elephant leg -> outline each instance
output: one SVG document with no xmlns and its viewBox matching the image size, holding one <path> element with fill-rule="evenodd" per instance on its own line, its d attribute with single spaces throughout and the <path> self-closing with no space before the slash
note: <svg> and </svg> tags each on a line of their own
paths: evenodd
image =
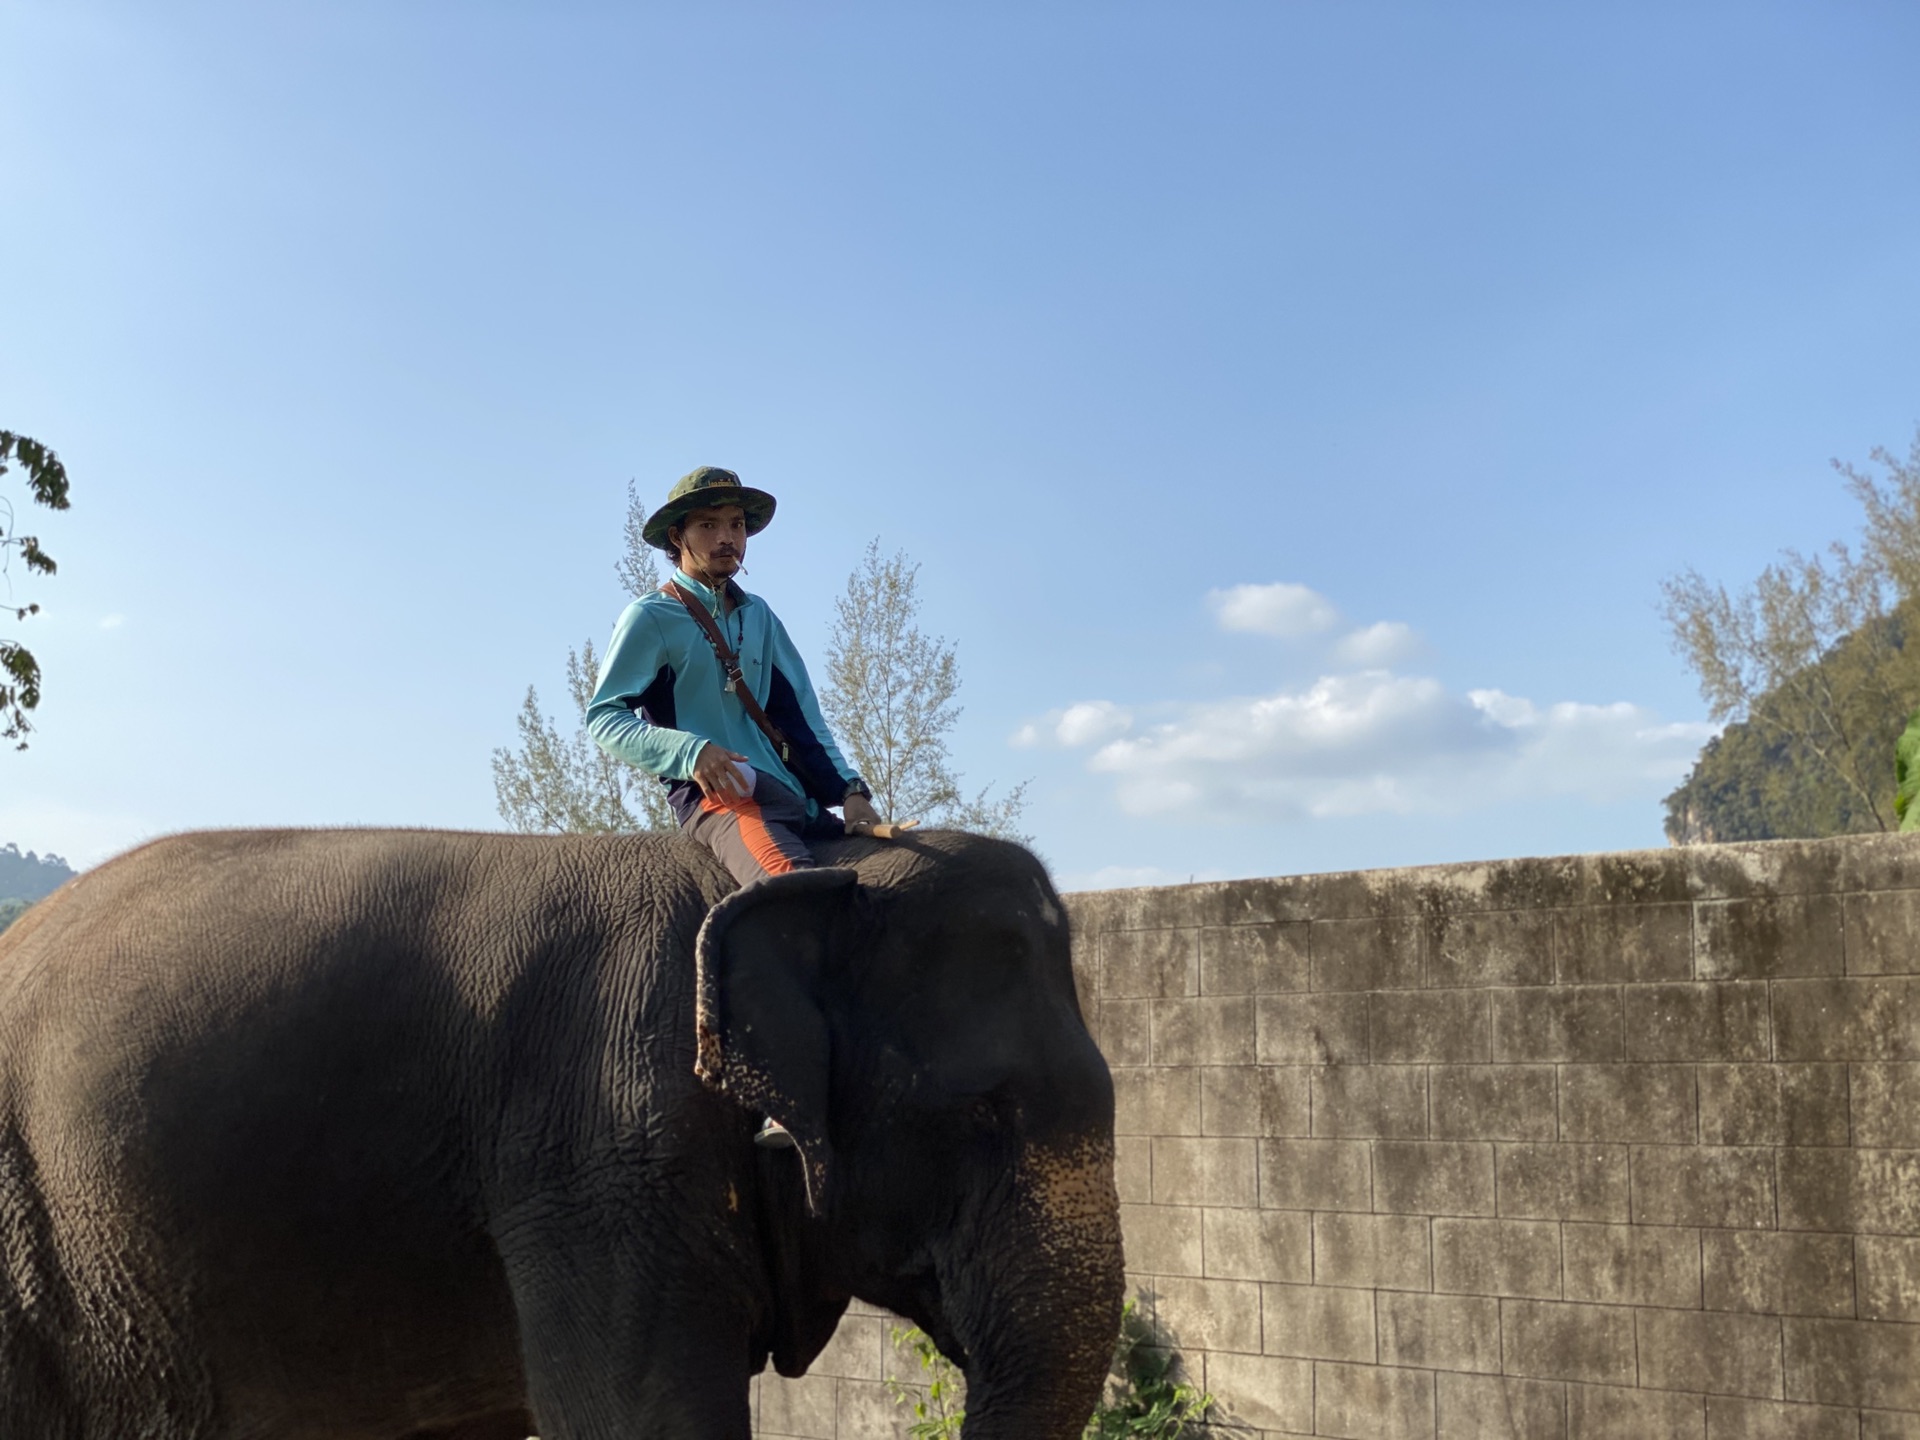
<svg viewBox="0 0 1920 1440">
<path fill-rule="evenodd" d="M 751 1440 L 747 1328 L 740 1306 L 729 1304 L 724 1283 L 714 1276 L 651 1275 L 619 1239 L 548 1239 L 520 1232 L 506 1262 L 519 1324 L 529 1408 L 540 1440 Z"/>
</svg>

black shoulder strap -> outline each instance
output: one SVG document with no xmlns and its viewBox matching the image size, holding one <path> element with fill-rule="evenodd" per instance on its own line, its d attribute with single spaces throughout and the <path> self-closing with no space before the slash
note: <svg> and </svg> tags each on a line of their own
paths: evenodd
<svg viewBox="0 0 1920 1440">
<path fill-rule="evenodd" d="M 739 698 L 748 716 L 767 737 L 784 763 L 789 763 L 790 746 L 786 737 L 773 723 L 753 695 L 739 666 L 738 660 L 709 611 L 696 597 L 675 581 L 669 580 L 660 588 L 681 602 L 705 635 L 728 681 L 726 688 Z"/>
</svg>

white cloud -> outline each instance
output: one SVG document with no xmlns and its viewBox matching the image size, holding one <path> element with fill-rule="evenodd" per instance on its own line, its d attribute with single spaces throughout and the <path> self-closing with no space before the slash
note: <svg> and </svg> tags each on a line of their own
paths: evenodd
<svg viewBox="0 0 1920 1440">
<path fill-rule="evenodd" d="M 98 622 L 98 628 L 107 630 L 119 628 L 125 623 L 125 615 L 114 613 L 102 617 Z"/>
<path fill-rule="evenodd" d="M 1061 710 L 1051 711 L 1036 720 L 1023 725 L 1011 738 L 1010 743 L 1017 747 L 1054 746 L 1077 747 L 1101 743 L 1126 732 L 1132 724 L 1131 714 L 1110 700 L 1076 703 Z"/>
<path fill-rule="evenodd" d="M 1333 648 L 1334 658 L 1341 664 L 1363 669 L 1388 667 L 1410 656 L 1418 647 L 1418 637 L 1409 625 L 1395 621 L 1383 621 L 1351 632 L 1340 639 Z"/>
<path fill-rule="evenodd" d="M 1684 776 L 1704 742 L 1720 728 L 1711 724 L 1662 722 L 1642 707 L 1624 701 L 1603 705 L 1562 702 L 1543 708 L 1496 690 L 1469 691 L 1469 700 L 1518 737 L 1522 746 L 1514 778 L 1529 788 L 1565 793 L 1578 792 L 1598 800 L 1619 799 L 1651 784 L 1667 788 Z"/>
<path fill-rule="evenodd" d="M 1245 584 L 1210 591 L 1207 598 L 1220 626 L 1225 630 L 1261 633 L 1289 639 L 1325 632 L 1339 622 L 1338 610 L 1329 600 L 1305 586 L 1280 582 L 1268 584 Z"/>
<path fill-rule="evenodd" d="M 1088 769 L 1113 778 L 1116 798 L 1129 813 L 1193 819 L 1265 820 L 1424 812 L 1455 813 L 1515 800 L 1577 797 L 1603 802 L 1669 785 L 1683 775 L 1713 726 L 1665 723 L 1637 705 L 1562 703 L 1543 706 L 1490 689 L 1453 694 L 1437 680 L 1372 671 L 1325 676 L 1305 688 L 1167 708 L 1160 719 L 1102 739 L 1064 740 L 1058 712 L 1042 721 L 1056 741 L 1090 749 Z"/>
</svg>

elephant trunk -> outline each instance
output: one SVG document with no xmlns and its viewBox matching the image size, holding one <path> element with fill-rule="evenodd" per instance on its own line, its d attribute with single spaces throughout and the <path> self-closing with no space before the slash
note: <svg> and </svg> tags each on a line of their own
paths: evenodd
<svg viewBox="0 0 1920 1440">
<path fill-rule="evenodd" d="M 1101 1136 L 1058 1147 L 1030 1149 L 1014 1179 L 1015 1197 L 991 1241 L 974 1251 L 1002 1257 L 989 1275 L 969 1277 L 951 1319 L 970 1356 L 964 1440 L 1077 1440 L 1100 1396 L 1115 1345 L 1125 1290 L 1111 1139 Z"/>
</svg>

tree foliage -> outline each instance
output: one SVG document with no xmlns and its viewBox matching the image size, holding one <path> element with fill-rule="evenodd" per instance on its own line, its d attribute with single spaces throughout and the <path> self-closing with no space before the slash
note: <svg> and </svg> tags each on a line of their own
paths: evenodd
<svg viewBox="0 0 1920 1440">
<path fill-rule="evenodd" d="M 24 913 L 35 902 L 22 898 L 0 899 L 0 931 L 3 931 Z"/>
<path fill-rule="evenodd" d="M 963 711 L 955 702 L 960 683 L 953 647 L 919 630 L 918 568 L 901 551 L 884 557 L 877 538 L 870 542 L 836 603 L 820 704 L 852 763 L 874 791 L 876 809 L 889 818 L 913 818 L 1026 842 L 1016 827 L 1024 807 L 1025 782 L 992 799 L 989 786 L 969 796 L 951 766 L 947 737 Z"/>
<path fill-rule="evenodd" d="M 1667 800 L 1667 833 L 1675 842 L 1801 837 L 1895 828 L 1893 746 L 1920 697 L 1920 647 L 1907 644 L 1920 614 L 1920 433 L 1905 462 L 1883 449 L 1872 452 L 1883 479 L 1835 462 L 1866 517 L 1865 539 L 1858 552 L 1836 542 L 1821 556 L 1789 551 L 1737 595 L 1690 569 L 1663 582 L 1663 611 L 1677 649 L 1697 675 L 1711 714 L 1728 728 L 1706 747 L 1687 780 Z"/>
<path fill-rule="evenodd" d="M 0 846 L 0 898 L 18 898 L 31 901 L 46 896 L 74 877 L 75 872 L 62 857 L 52 853 L 41 856 L 30 850 L 23 853 L 13 841 Z"/>
<path fill-rule="evenodd" d="M 494 750 L 492 764 L 497 811 L 512 828 L 524 832 L 619 832 L 677 828 L 660 781 L 604 752 L 586 733 L 586 712 L 599 683 L 599 660 L 590 639 L 577 651 L 568 651 L 567 682 L 576 722 L 567 734 L 542 711 L 535 686 L 529 686 L 516 722 L 519 746 Z M 637 599 L 659 587 L 656 555 L 640 534 L 647 512 L 630 482 L 623 554 L 615 566 L 616 576 L 630 595 Z"/>
<path fill-rule="evenodd" d="M 1829 767 L 1786 725 L 1774 717 L 1776 697 L 1768 695 L 1755 702 L 1752 719 L 1734 722 L 1706 744 L 1687 779 L 1666 798 L 1665 832 L 1673 843 L 1705 843 L 1835 835 L 1891 828 L 1895 785 L 1891 758 L 1905 718 L 1894 708 L 1863 712 L 1858 750 L 1861 778 L 1873 786 L 1867 803 L 1848 785 L 1834 783 Z M 1871 659 L 1873 647 L 1855 647 L 1849 638 L 1818 663 L 1834 674 L 1827 688 L 1844 695 L 1865 688 L 1849 671 Z M 1896 634 L 1905 634 L 1904 608 L 1890 622 Z M 1904 656 L 1904 640 L 1895 643 Z"/>
<path fill-rule="evenodd" d="M 495 749 L 492 760 L 497 810 L 513 829 L 524 832 L 602 833 L 676 828 L 659 781 L 604 752 L 586 733 L 586 712 L 599 683 L 599 660 L 589 639 L 578 652 L 568 651 L 567 686 L 577 720 L 569 735 L 542 712 L 535 687 L 529 686 L 516 724 L 518 749 Z"/>
<path fill-rule="evenodd" d="M 32 652 L 17 642 L 0 638 L 0 739 L 16 741 L 18 749 L 26 749 L 28 732 L 33 728 L 26 713 L 37 708 L 41 695 L 41 669 Z M 24 470 L 31 501 L 56 511 L 69 508 L 69 481 L 64 467 L 54 452 L 35 439 L 0 430 L 0 477 L 8 473 L 11 463 L 18 463 Z M 16 622 L 39 612 L 38 603 L 14 603 L 9 572 L 13 554 L 17 552 L 27 573 L 52 576 L 58 568 L 35 536 L 18 533 L 16 512 L 7 496 L 0 493 L 0 582 L 5 582 L 5 597 L 0 609 L 11 610 Z"/>
</svg>

